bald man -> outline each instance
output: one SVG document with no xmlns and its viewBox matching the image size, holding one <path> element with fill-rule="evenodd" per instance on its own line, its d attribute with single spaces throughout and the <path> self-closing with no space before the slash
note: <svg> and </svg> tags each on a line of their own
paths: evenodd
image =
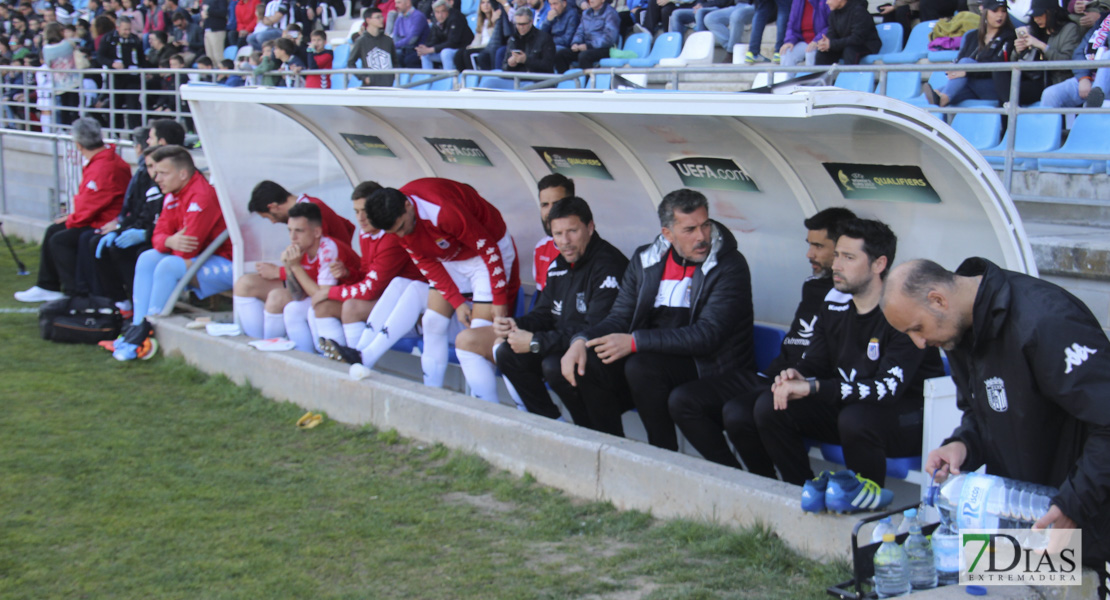
<svg viewBox="0 0 1110 600">
<path fill-rule="evenodd" d="M 894 269 L 888 277 L 880 305 L 890 325 L 908 335 L 918 347 L 934 346 L 946 350 L 957 389 L 957 404 L 964 413 L 961 424 L 941 447 L 930 452 L 924 468 L 928 474 L 939 468 L 938 482 L 951 473 L 970 472 L 985 464 L 989 474 L 1060 488 L 1049 511 L 1034 527 L 1083 528 L 1083 563 L 1100 566 L 1110 555 L 1110 375 L 1110 341 L 1091 312 L 1079 299 L 1052 283 L 1000 268 L 984 258 L 969 258 L 953 274 L 930 260 L 913 260 Z"/>
</svg>

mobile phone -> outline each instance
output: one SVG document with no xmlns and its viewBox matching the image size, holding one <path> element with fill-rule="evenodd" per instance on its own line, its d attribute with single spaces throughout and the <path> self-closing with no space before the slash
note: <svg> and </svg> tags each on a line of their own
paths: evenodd
<svg viewBox="0 0 1110 600">
<path fill-rule="evenodd" d="M 524 51 L 522 50 L 515 49 L 511 51 L 514 54 L 524 54 Z"/>
</svg>

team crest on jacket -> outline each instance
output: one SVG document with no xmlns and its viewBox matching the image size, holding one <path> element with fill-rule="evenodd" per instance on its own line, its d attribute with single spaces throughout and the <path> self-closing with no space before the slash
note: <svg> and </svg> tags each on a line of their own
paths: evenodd
<svg viewBox="0 0 1110 600">
<path fill-rule="evenodd" d="M 998 412 L 1005 412 L 1008 408 L 1008 403 L 1006 394 L 1004 381 L 998 377 L 994 377 L 984 381 L 987 394 L 988 403 L 992 409 Z"/>
<path fill-rule="evenodd" d="M 445 250 L 449 248 L 450 244 L 445 238 L 438 238 L 435 242 L 436 246 L 441 249 Z"/>
<path fill-rule="evenodd" d="M 869 359 L 873 361 L 877 361 L 880 356 L 879 342 L 878 338 L 871 338 L 868 344 L 866 354 Z"/>
<path fill-rule="evenodd" d="M 576 295 L 576 308 L 579 313 L 587 313 L 587 306 L 585 298 L 585 292 L 578 292 Z"/>
</svg>

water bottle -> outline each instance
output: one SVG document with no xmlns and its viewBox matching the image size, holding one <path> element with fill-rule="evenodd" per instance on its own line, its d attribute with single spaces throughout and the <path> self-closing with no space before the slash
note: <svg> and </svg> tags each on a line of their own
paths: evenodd
<svg viewBox="0 0 1110 600">
<path fill-rule="evenodd" d="M 904 550 L 907 556 L 907 563 L 910 582 L 913 589 L 918 590 L 931 589 L 937 587 L 937 573 L 934 561 L 933 550 L 929 540 L 923 534 L 920 524 L 914 515 L 910 524 L 909 535 L 904 544 Z"/>
<path fill-rule="evenodd" d="M 1049 510 L 1052 498 L 1058 493 L 1055 488 L 977 473 L 967 473 L 952 477 L 939 486 L 930 486 L 926 496 L 926 503 L 937 508 L 943 521 L 949 524 L 955 532 L 965 529 L 1028 529 Z"/>
<path fill-rule="evenodd" d="M 946 523 L 942 522 L 931 534 L 934 560 L 938 584 L 942 586 L 959 584 L 959 535 L 950 528 Z"/>
<path fill-rule="evenodd" d="M 911 588 L 907 570 L 907 557 L 901 546 L 896 543 L 894 533 L 885 533 L 882 542 L 874 557 L 874 572 L 875 590 L 879 598 L 888 598 L 908 594 Z"/>
<path fill-rule="evenodd" d="M 880 520 L 876 525 L 872 533 L 872 543 L 881 543 L 883 540 L 883 536 L 887 533 L 896 533 L 892 523 L 891 517 L 887 516 Z"/>
<path fill-rule="evenodd" d="M 913 508 L 903 511 L 903 518 L 898 527 L 896 533 L 897 536 L 909 533 L 913 523 L 917 522 L 917 509 Z"/>
</svg>

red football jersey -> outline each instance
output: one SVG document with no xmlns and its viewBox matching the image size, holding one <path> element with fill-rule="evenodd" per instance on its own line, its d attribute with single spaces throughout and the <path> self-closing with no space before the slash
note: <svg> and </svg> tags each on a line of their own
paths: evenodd
<svg viewBox="0 0 1110 600">
<path fill-rule="evenodd" d="M 534 251 L 533 270 L 533 277 L 536 287 L 536 293 L 540 292 L 545 287 L 548 269 L 559 253 L 551 236 L 546 236 L 538 241 Z"/>
<path fill-rule="evenodd" d="M 426 280 L 401 246 L 397 237 L 380 232 L 372 234 L 360 231 L 359 240 L 361 255 L 361 268 L 364 278 L 360 281 L 344 285 L 338 285 L 329 289 L 329 298 L 340 302 L 353 299 L 366 300 L 377 300 L 392 280 L 398 276 L 420 281 Z"/>
</svg>

